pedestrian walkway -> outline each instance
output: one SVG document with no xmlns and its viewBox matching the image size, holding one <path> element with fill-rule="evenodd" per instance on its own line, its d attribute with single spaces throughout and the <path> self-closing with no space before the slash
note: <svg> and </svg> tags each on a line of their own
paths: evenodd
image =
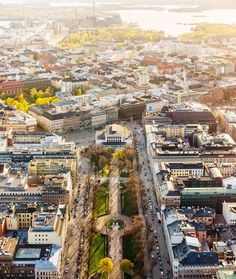
<svg viewBox="0 0 236 279">
<path fill-rule="evenodd" d="M 109 255 L 114 265 L 113 271 L 109 274 L 109 279 L 123 279 L 122 272 L 120 269 L 120 263 L 123 257 L 122 242 L 122 236 L 126 234 L 126 232 L 132 230 L 132 221 L 130 217 L 121 214 L 120 186 L 119 181 L 119 170 L 115 167 L 111 173 L 110 177 L 109 190 L 109 204 L 110 214 L 101 217 L 96 220 L 95 227 L 98 232 L 109 236 L 110 242 L 110 248 Z M 109 229 L 105 226 L 106 222 L 113 219 L 116 220 L 120 220 L 124 222 L 125 226 L 124 228 L 116 231 Z"/>
</svg>

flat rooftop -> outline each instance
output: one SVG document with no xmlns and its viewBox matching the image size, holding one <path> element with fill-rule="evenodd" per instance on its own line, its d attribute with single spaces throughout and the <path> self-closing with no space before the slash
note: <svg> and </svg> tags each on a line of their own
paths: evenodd
<svg viewBox="0 0 236 279">
<path fill-rule="evenodd" d="M 15 258 L 16 259 L 29 259 L 36 258 L 34 259 L 40 258 L 41 250 L 40 248 L 19 248 L 17 251 Z"/>
<path fill-rule="evenodd" d="M 27 245 L 23 245 L 19 246 L 15 255 L 15 261 L 28 261 L 35 260 L 46 259 L 48 260 L 50 258 L 52 249 L 52 245 L 48 245 L 32 244 L 31 245 L 25 244 Z"/>
<path fill-rule="evenodd" d="M 5 175 L 1 174 L 0 177 L 0 192 L 3 191 L 24 191 L 24 186 L 26 182 L 26 174 L 20 173 L 22 174 L 12 174 L 8 176 L 7 174 Z"/>
</svg>

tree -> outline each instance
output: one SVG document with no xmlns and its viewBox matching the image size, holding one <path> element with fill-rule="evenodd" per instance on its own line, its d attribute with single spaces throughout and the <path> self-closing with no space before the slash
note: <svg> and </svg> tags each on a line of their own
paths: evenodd
<svg viewBox="0 0 236 279">
<path fill-rule="evenodd" d="M 125 151 L 122 149 L 116 149 L 116 150 L 113 155 L 113 158 L 117 160 L 124 160 L 125 158 Z"/>
<path fill-rule="evenodd" d="M 15 99 L 9 97 L 9 98 L 6 99 L 5 104 L 9 106 L 10 106 L 14 105 Z"/>
<path fill-rule="evenodd" d="M 120 263 L 120 269 L 125 273 L 130 273 L 134 267 L 134 265 L 130 260 L 126 259 L 122 259 Z"/>
<path fill-rule="evenodd" d="M 30 95 L 33 101 L 35 101 L 36 97 L 38 93 L 38 91 L 34 88 L 33 87 L 30 91 Z"/>
<path fill-rule="evenodd" d="M 76 96 L 80 96 L 84 94 L 81 88 L 77 88 L 76 91 Z"/>
<path fill-rule="evenodd" d="M 48 87 L 45 91 L 45 93 L 44 93 L 46 97 L 51 97 L 52 95 L 52 91 L 51 87 Z"/>
<path fill-rule="evenodd" d="M 137 216 L 134 216 L 132 222 L 133 220 L 133 230 L 138 232 L 143 227 L 145 227 L 145 222 L 143 216 L 139 215 L 135 215 Z"/>
<path fill-rule="evenodd" d="M 103 273 L 110 273 L 113 269 L 113 265 L 114 267 L 112 260 L 108 257 L 101 259 L 99 263 L 99 270 Z"/>
<path fill-rule="evenodd" d="M 108 163 L 108 161 L 104 155 L 100 155 L 102 156 L 99 156 L 98 163 L 98 167 L 100 170 L 104 168 Z"/>
<path fill-rule="evenodd" d="M 49 98 L 42 98 L 40 97 L 36 99 L 35 104 L 37 105 L 41 105 L 50 104 Z"/>
</svg>

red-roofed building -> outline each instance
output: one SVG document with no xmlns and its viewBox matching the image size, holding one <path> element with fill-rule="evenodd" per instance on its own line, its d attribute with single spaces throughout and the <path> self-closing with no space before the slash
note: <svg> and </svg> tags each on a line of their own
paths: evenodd
<svg viewBox="0 0 236 279">
<path fill-rule="evenodd" d="M 159 57 L 151 56 L 145 56 L 142 62 L 142 65 L 148 66 L 150 65 L 154 65 L 154 66 L 158 64 L 160 62 L 160 58 Z"/>
<path fill-rule="evenodd" d="M 157 67 L 159 71 L 160 74 L 171 74 L 178 73 L 182 70 L 183 70 L 184 67 L 182 65 L 174 64 L 158 64 Z"/>
<path fill-rule="evenodd" d="M 4 82 L 0 83 L 0 93 L 4 93 L 8 94 L 13 95 L 20 93 L 23 91 L 23 82 L 21 81 L 6 81 L 8 82 Z"/>
</svg>

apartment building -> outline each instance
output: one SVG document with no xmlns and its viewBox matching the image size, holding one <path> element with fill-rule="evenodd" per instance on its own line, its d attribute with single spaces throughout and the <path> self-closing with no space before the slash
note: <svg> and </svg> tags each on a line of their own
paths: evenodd
<svg viewBox="0 0 236 279">
<path fill-rule="evenodd" d="M 223 214 L 225 220 L 228 225 L 232 226 L 236 225 L 236 203 L 234 202 L 223 202 L 222 206 L 223 206 L 222 214 Z"/>
<path fill-rule="evenodd" d="M 165 208 L 162 212 L 163 227 L 168 251 L 172 268 L 173 276 L 174 279 L 192 278 L 212 278 L 221 267 L 220 262 L 218 256 L 216 252 L 211 252 L 208 248 L 204 248 L 205 246 L 201 244 L 206 241 L 206 235 L 201 234 L 197 233 L 199 223 L 194 226 L 194 224 L 185 214 L 184 216 L 184 211 L 177 212 L 169 208 Z M 203 222 L 200 227 L 204 226 Z M 195 227 L 195 233 L 193 232 Z"/>
<path fill-rule="evenodd" d="M 37 260 L 35 264 L 35 279 L 61 279 L 60 274 L 58 270 L 58 267 L 53 264 L 53 263 L 49 261 Z"/>
<path fill-rule="evenodd" d="M 48 110 L 41 110 L 37 107 L 31 107 L 29 110 L 29 114 L 34 117 L 37 121 L 39 126 L 43 128 L 43 129 L 47 131 L 60 133 L 62 132 L 82 129 L 83 128 L 96 128 L 104 126 L 109 123 L 112 123 L 118 120 L 118 107 L 95 108 L 91 107 L 85 107 L 84 109 L 76 107 L 71 108 L 67 107 L 60 108 Z"/>
<path fill-rule="evenodd" d="M 32 78 L 23 81 L 23 87 L 24 91 L 29 91 L 34 88 L 38 90 L 45 90 L 51 86 L 51 80 L 47 78 Z"/>
<path fill-rule="evenodd" d="M 60 204 L 56 212 L 49 212 L 37 213 L 32 220 L 32 224 L 28 231 L 28 240 L 29 244 L 52 244 L 57 245 L 63 247 L 66 234 L 67 223 L 68 219 L 68 214 L 66 205 Z"/>
<path fill-rule="evenodd" d="M 0 82 L 0 94 L 7 94 L 8 96 L 11 95 L 13 96 L 22 92 L 23 92 L 23 88 L 24 86 L 22 81 L 6 81 L 4 82 Z"/>
<path fill-rule="evenodd" d="M 88 84 L 88 79 L 86 78 L 82 78 L 78 79 L 74 78 L 66 78 L 61 81 L 61 91 L 68 93 L 72 93 L 73 92 L 78 88 Z"/>
<path fill-rule="evenodd" d="M 170 173 L 172 176 L 177 177 L 199 177 L 203 176 L 204 172 L 204 167 L 202 163 L 200 162 L 196 162 L 192 163 L 190 160 L 190 162 L 182 163 L 160 163 L 160 171 L 163 173 Z"/>
<path fill-rule="evenodd" d="M 8 131 L 10 130 L 16 132 L 35 132 L 37 129 L 37 121 L 31 116 L 25 113 L 19 111 L 13 110 L 6 111 L 6 109 L 3 114 L 3 115 L 0 116 L 0 126 Z"/>
<path fill-rule="evenodd" d="M 12 237 L 4 238 L 0 238 L 0 245 L 1 249 L 0 260 L 0 278 L 29 279 L 33 279 L 37 278 L 44 279 L 60 279 L 60 255 L 61 249 L 55 247 L 57 246 L 52 247 L 52 245 L 26 244 L 19 243 L 19 239 Z M 56 266 L 54 264 L 56 257 Z"/>
<path fill-rule="evenodd" d="M 55 156 L 55 159 L 45 157 L 43 160 L 43 158 L 39 158 L 31 160 L 29 165 L 28 166 L 28 170 L 30 175 L 34 175 L 38 176 L 43 175 L 56 175 L 60 173 L 65 173 L 69 171 L 71 172 L 72 178 L 74 180 L 76 176 L 76 172 L 77 164 L 76 160 L 73 158 L 56 158 Z"/>
<path fill-rule="evenodd" d="M 36 207 L 34 204 L 30 205 L 22 204 L 15 204 L 11 209 L 12 214 L 11 212 L 7 218 L 7 230 L 11 230 L 15 231 L 22 230 L 28 230 L 28 229 L 31 225 L 33 217 L 36 213 L 37 208 Z"/>
</svg>

